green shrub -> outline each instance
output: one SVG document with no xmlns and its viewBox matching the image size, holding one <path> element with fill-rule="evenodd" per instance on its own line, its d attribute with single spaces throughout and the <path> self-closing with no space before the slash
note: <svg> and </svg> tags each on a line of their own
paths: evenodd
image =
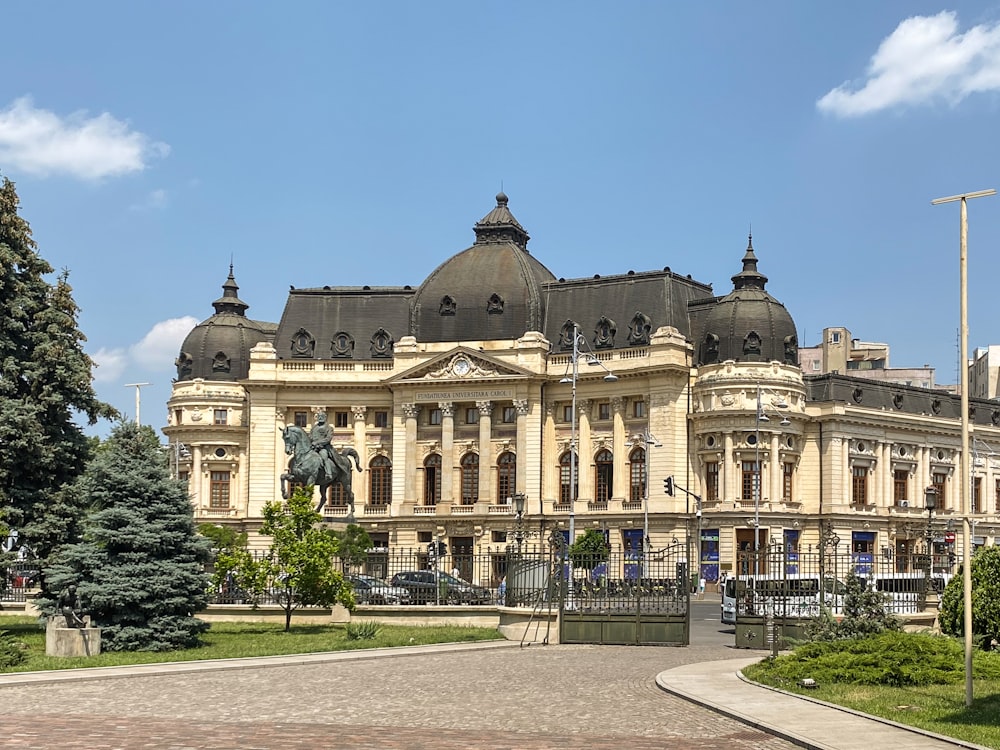
<svg viewBox="0 0 1000 750">
<path fill-rule="evenodd" d="M 970 572 L 972 583 L 972 629 L 975 640 L 985 649 L 990 649 L 994 641 L 1000 641 L 1000 546 L 989 546 L 978 549 L 971 561 Z M 948 584 L 942 596 L 940 608 L 939 621 L 942 632 L 956 636 L 964 635 L 964 600 L 963 577 L 961 568 Z"/>
<path fill-rule="evenodd" d="M 806 633 L 809 639 L 815 641 L 826 641 L 863 638 L 886 631 L 902 631 L 901 621 L 886 610 L 887 599 L 885 595 L 872 589 L 863 578 L 852 575 L 847 577 L 843 609 L 843 616 L 839 621 L 826 611 L 806 625 Z"/>
<path fill-rule="evenodd" d="M 375 621 L 363 621 L 356 623 L 348 623 L 346 627 L 346 634 L 347 640 L 373 640 L 378 636 L 381 631 L 381 626 Z"/>
<path fill-rule="evenodd" d="M 23 663 L 27 658 L 27 645 L 10 634 L 5 631 L 0 631 L 0 671 Z"/>
<path fill-rule="evenodd" d="M 776 684 L 792 684 L 809 677 L 820 683 L 898 686 L 961 683 L 964 679 L 964 651 L 962 643 L 952 638 L 934 635 L 885 631 L 879 634 L 854 640 L 819 641 L 802 645 L 790 654 L 771 659 L 744 670 L 748 677 Z M 1000 679 L 1000 659 L 981 658 L 974 662 L 975 677 L 982 679 Z"/>
</svg>

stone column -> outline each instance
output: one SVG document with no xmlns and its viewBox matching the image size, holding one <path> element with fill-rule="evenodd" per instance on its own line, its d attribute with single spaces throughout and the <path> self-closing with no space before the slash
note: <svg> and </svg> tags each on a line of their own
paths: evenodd
<svg viewBox="0 0 1000 750">
<path fill-rule="evenodd" d="M 577 459 L 577 477 L 579 489 L 578 499 L 590 501 L 594 500 L 594 480 L 592 468 L 593 452 L 590 419 L 591 400 L 587 399 L 578 400 L 577 404 L 578 408 L 577 421 L 579 445 Z"/>
<path fill-rule="evenodd" d="M 724 456 L 722 468 L 723 474 L 723 486 L 721 490 L 722 495 L 720 499 L 738 502 L 741 500 L 741 494 L 738 490 L 738 479 L 741 473 L 734 454 L 734 440 L 732 432 L 725 432 L 724 437 Z"/>
<path fill-rule="evenodd" d="M 515 399 L 513 403 L 516 411 L 516 438 L 515 442 L 516 458 L 516 474 L 515 491 L 521 493 L 526 493 L 527 473 L 527 468 L 526 464 L 528 453 L 527 419 L 529 408 L 528 399 Z M 498 497 L 497 502 L 502 501 Z"/>
<path fill-rule="evenodd" d="M 621 397 L 613 397 L 611 403 L 613 423 L 612 434 L 612 450 L 614 458 L 612 497 L 618 499 L 629 499 L 630 466 L 628 453 L 630 447 L 626 442 L 624 412 L 626 405 L 625 399 Z M 649 446 L 643 445 L 648 450 Z"/>
<path fill-rule="evenodd" d="M 414 403 L 401 404 L 401 406 L 405 421 L 404 436 L 404 457 L 403 466 L 393 466 L 393 477 L 397 476 L 401 473 L 404 479 L 403 486 L 404 497 L 403 502 L 417 503 L 416 482 L 417 473 L 416 468 L 417 445 L 417 418 L 421 407 Z M 396 453 L 394 444 L 394 454 Z"/>
<path fill-rule="evenodd" d="M 367 406 L 351 406 L 354 421 L 353 430 L 353 446 L 359 455 L 361 464 L 365 471 L 360 472 L 354 471 L 352 479 L 352 489 L 355 495 L 355 503 L 365 504 L 363 499 L 368 497 L 368 475 L 366 463 L 367 457 L 366 425 L 367 413 Z"/>
<path fill-rule="evenodd" d="M 492 459 L 491 441 L 492 431 L 492 401 L 477 401 L 476 404 L 480 414 L 479 423 L 479 491 L 477 500 L 483 502 L 492 502 L 493 491 L 490 485 L 490 474 Z"/>
<path fill-rule="evenodd" d="M 441 430 L 441 448 L 442 458 L 441 495 L 440 502 L 447 503 L 454 502 L 455 453 L 454 448 L 454 402 L 438 402 L 442 417 Z"/>
</svg>

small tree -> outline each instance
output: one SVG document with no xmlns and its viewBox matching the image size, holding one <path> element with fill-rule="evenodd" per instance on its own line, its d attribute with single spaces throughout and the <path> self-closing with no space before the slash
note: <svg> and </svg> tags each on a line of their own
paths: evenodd
<svg viewBox="0 0 1000 750">
<path fill-rule="evenodd" d="M 238 592 L 245 592 L 254 588 L 252 576 L 257 573 L 252 564 L 252 556 L 248 549 L 248 536 L 246 532 L 238 532 L 231 528 L 214 524 L 203 523 L 198 526 L 198 533 L 210 541 L 212 554 L 212 571 L 211 588 L 213 593 L 220 592 L 231 597 Z M 249 573 L 252 578 L 244 578 Z"/>
<path fill-rule="evenodd" d="M 863 578 L 851 574 L 846 581 L 843 609 L 843 617 L 838 621 L 824 608 L 820 616 L 807 625 L 806 631 L 810 640 L 842 640 L 863 638 L 887 631 L 902 631 L 902 622 L 887 610 L 887 599 L 885 595 L 872 589 Z"/>
<path fill-rule="evenodd" d="M 334 570 L 333 559 L 338 553 L 337 538 L 319 526 L 323 516 L 314 510 L 311 487 L 297 488 L 287 503 L 271 502 L 264 506 L 261 533 L 272 538 L 267 557 L 259 561 L 251 561 L 245 567 L 243 579 L 251 583 L 255 598 L 261 596 L 266 585 L 277 591 L 278 600 L 285 612 L 285 632 L 289 631 L 293 612 L 301 606 L 330 606 L 338 602 L 352 610 L 355 605 L 353 592 L 340 573 Z"/>
<path fill-rule="evenodd" d="M 91 462 L 73 489 L 92 509 L 83 523 L 83 541 L 63 548 L 45 570 L 53 593 L 39 601 L 44 613 L 54 612 L 60 592 L 75 584 L 83 608 L 102 629 L 102 647 L 110 651 L 161 651 L 196 646 L 208 624 L 194 616 L 206 606 L 207 575 L 204 568 L 210 557 L 209 542 L 197 534 L 186 486 L 172 477 L 153 429 L 123 422 L 115 427 L 105 446 Z"/>
<path fill-rule="evenodd" d="M 970 572 L 972 584 L 972 633 L 983 649 L 991 649 L 993 641 L 1000 641 L 1000 546 L 980 547 L 971 560 Z M 939 617 L 940 627 L 944 633 L 958 637 L 964 633 L 964 591 L 963 576 L 961 568 L 948 584 L 942 596 Z"/>
<path fill-rule="evenodd" d="M 569 546 L 568 555 L 573 567 L 584 569 L 590 572 L 608 560 L 610 552 L 609 546 L 604 534 L 596 529 L 588 529 L 583 535 L 579 537 Z"/>
<path fill-rule="evenodd" d="M 341 562 L 342 568 L 346 573 L 350 568 L 362 566 L 367 559 L 368 553 L 372 546 L 372 542 L 367 532 L 360 526 L 356 524 L 350 524 L 342 531 L 334 530 L 330 532 L 334 537 L 337 543 L 337 556 Z"/>
</svg>

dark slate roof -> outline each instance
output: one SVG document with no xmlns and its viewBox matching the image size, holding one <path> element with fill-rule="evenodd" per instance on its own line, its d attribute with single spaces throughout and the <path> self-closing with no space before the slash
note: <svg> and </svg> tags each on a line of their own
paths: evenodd
<svg viewBox="0 0 1000 750">
<path fill-rule="evenodd" d="M 880 410 L 955 419 L 961 419 L 961 396 L 944 391 L 871 380 L 839 374 L 803 376 L 808 401 L 816 402 L 842 402 L 858 407 Z M 970 424 L 1000 426 L 1000 401 L 988 399 L 970 398 Z"/>
<path fill-rule="evenodd" d="M 694 331 L 697 364 L 707 364 L 729 360 L 752 362 L 778 361 L 798 365 L 798 346 L 796 328 L 791 316 L 782 304 L 764 289 L 768 278 L 757 270 L 757 260 L 750 236 L 743 260 L 743 270 L 732 277 L 733 291 L 717 300 L 714 306 L 699 303 L 694 306 L 695 317 L 700 327 Z"/>
<path fill-rule="evenodd" d="M 249 370 L 249 353 L 251 348 L 262 341 L 271 341 L 277 328 L 275 324 L 249 319 L 244 315 L 249 305 L 238 298 L 238 288 L 230 265 L 229 275 L 223 286 L 223 296 L 212 303 L 216 313 L 195 327 L 184 340 L 178 357 L 175 362 L 177 369 L 177 380 L 188 380 L 196 378 L 219 381 L 235 381 L 247 377 Z"/>
</svg>

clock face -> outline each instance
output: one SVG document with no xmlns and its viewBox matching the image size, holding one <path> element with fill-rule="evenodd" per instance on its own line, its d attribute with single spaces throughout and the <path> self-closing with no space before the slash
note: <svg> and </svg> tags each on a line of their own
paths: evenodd
<svg viewBox="0 0 1000 750">
<path fill-rule="evenodd" d="M 465 376 L 471 371 L 471 363 L 466 358 L 460 358 L 455 361 L 453 365 L 453 372 L 459 376 Z"/>
</svg>

